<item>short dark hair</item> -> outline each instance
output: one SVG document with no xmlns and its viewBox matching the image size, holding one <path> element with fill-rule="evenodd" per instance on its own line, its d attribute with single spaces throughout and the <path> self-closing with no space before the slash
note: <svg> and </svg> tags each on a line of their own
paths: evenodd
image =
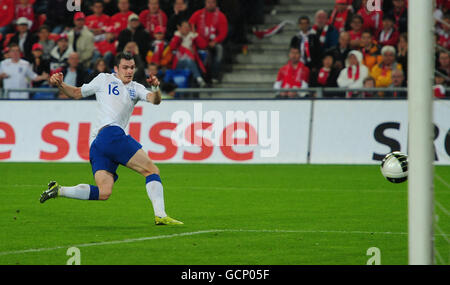
<svg viewBox="0 0 450 285">
<path fill-rule="evenodd" d="M 368 81 L 374 81 L 372 82 L 376 83 L 376 81 L 373 77 L 369 76 L 367 77 L 363 80 L 363 84 L 367 82 Z"/>
<path fill-rule="evenodd" d="M 118 54 L 117 55 L 115 59 L 115 64 L 118 68 L 119 66 L 119 65 L 122 59 L 127 60 L 134 60 L 134 56 L 131 54 L 126 52 L 122 52 Z"/>
<path fill-rule="evenodd" d="M 46 25 L 41 25 L 43 26 L 39 27 L 38 31 L 41 32 L 39 31 L 46 30 L 50 32 L 50 27 Z"/>
<path fill-rule="evenodd" d="M 299 22 L 299 25 L 302 20 L 306 20 L 309 24 L 310 22 L 310 20 L 308 16 L 302 16 L 298 18 L 298 24 Z"/>
<path fill-rule="evenodd" d="M 99 58 L 95 61 L 94 66 L 95 71 L 100 63 L 101 62 L 105 63 L 106 66 L 106 62 L 103 58 Z"/>
<path fill-rule="evenodd" d="M 400 38 L 404 38 L 406 42 L 407 40 L 408 42 L 408 35 L 405 31 L 403 34 L 402 32 L 399 36 Z"/>
<path fill-rule="evenodd" d="M 354 15 L 353 14 L 352 21 L 356 19 L 358 19 L 362 22 L 360 23 L 364 23 L 364 20 L 362 16 L 358 14 Z"/>
<path fill-rule="evenodd" d="M 324 54 L 322 58 L 322 60 L 326 58 L 327 57 L 331 57 L 334 63 L 335 59 L 334 55 L 330 52 L 328 52 Z"/>
<path fill-rule="evenodd" d="M 386 14 L 385 14 L 382 19 L 383 21 L 388 20 L 389 20 L 395 23 L 395 19 L 392 15 Z"/>
<path fill-rule="evenodd" d="M 361 35 L 364 34 L 371 34 L 369 35 L 373 36 L 373 32 L 369 29 L 366 29 L 362 31 Z"/>
<path fill-rule="evenodd" d="M 18 47 L 20 51 L 20 47 L 19 44 L 18 44 L 15 42 L 12 43 L 11 42 L 8 46 L 9 50 L 10 49 L 14 47 Z"/>
<path fill-rule="evenodd" d="M 187 18 L 181 18 L 181 19 L 177 21 L 177 26 L 182 26 L 183 23 L 188 23 L 189 25 L 189 19 Z"/>
<path fill-rule="evenodd" d="M 438 56 L 440 56 L 442 54 L 448 55 L 450 54 L 446 51 L 441 50 L 440 52 L 439 50 Z"/>
</svg>

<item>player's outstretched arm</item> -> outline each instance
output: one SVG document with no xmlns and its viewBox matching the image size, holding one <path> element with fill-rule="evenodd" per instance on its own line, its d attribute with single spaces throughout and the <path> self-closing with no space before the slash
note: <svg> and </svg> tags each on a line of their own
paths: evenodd
<svg viewBox="0 0 450 285">
<path fill-rule="evenodd" d="M 160 82 L 159 81 L 156 76 L 150 75 L 150 76 L 147 80 L 148 83 L 153 87 L 153 91 L 147 94 L 147 101 L 150 102 L 155 105 L 159 105 L 160 104 L 162 99 L 161 92 L 159 89 Z"/>
<path fill-rule="evenodd" d="M 60 72 L 53 74 L 50 78 L 50 84 L 57 87 L 59 90 L 69 97 L 75 99 L 82 99 L 81 88 L 72 86 L 67 84 L 63 82 L 63 74 Z"/>
</svg>

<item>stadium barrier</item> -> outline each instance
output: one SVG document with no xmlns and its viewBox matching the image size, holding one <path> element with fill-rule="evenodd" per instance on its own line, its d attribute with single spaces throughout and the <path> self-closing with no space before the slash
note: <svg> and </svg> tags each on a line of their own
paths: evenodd
<svg viewBox="0 0 450 285">
<path fill-rule="evenodd" d="M 208 163 L 303 163 L 326 164 L 377 164 L 386 153 L 396 150 L 407 152 L 407 100 L 331 100 L 327 99 L 269 100 L 241 100 L 170 100 L 156 106 L 142 102 L 137 104 L 126 131 L 141 143 L 152 159 L 158 162 L 183 163 L 197 162 Z M 21 100 L 1 100 L 0 105 L 0 161 L 34 162 L 39 161 L 78 162 L 88 161 L 90 136 L 95 126 L 97 104 L 92 101 L 73 101 L 55 100 L 43 101 Z M 450 100 L 435 100 L 434 105 L 434 140 L 436 164 L 450 165 Z"/>
<path fill-rule="evenodd" d="M 331 93 L 335 94 L 337 93 L 344 94 L 349 92 L 354 93 L 372 93 L 374 98 L 381 98 L 378 94 L 383 94 L 389 92 L 407 92 L 407 87 L 400 87 L 392 88 L 394 87 L 380 88 L 356 88 L 348 89 L 350 88 L 328 87 L 324 88 L 320 87 L 304 88 L 300 89 L 290 88 L 272 89 L 274 88 L 260 88 L 256 87 L 254 88 L 177 88 L 175 93 L 184 94 L 195 94 L 193 93 L 215 95 L 226 94 L 244 94 L 244 96 L 240 96 L 241 99 L 253 98 L 261 98 L 261 94 L 271 94 L 269 96 L 283 92 L 297 92 L 304 95 L 310 95 L 306 97 L 325 98 L 324 94 Z M 59 90 L 56 88 L 16 88 L 12 89 L 0 89 L 0 99 L 8 99 L 8 94 L 11 92 L 46 93 L 54 92 L 56 94 Z M 221 97 L 221 99 L 236 99 L 236 97 Z M 450 92 L 450 87 L 445 90 Z"/>
</svg>

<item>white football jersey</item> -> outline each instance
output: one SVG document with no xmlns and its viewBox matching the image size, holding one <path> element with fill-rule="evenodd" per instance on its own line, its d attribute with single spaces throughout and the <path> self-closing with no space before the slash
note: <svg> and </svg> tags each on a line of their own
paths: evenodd
<svg viewBox="0 0 450 285">
<path fill-rule="evenodd" d="M 147 99 L 147 94 L 150 93 L 143 85 L 133 81 L 125 85 L 115 74 L 100 73 L 89 83 L 82 85 L 81 90 L 82 97 L 86 97 L 95 94 L 97 102 L 97 123 L 92 136 L 97 136 L 98 131 L 103 127 L 107 125 L 113 125 L 118 126 L 125 130 L 130 118 L 135 105 L 139 100 L 146 101 Z"/>
<path fill-rule="evenodd" d="M 9 76 L 3 79 L 3 89 L 22 88 L 30 88 L 30 80 L 35 79 L 38 75 L 34 72 L 33 72 L 31 64 L 28 61 L 21 59 L 16 63 L 11 60 L 13 59 L 6 59 L 0 62 L 0 73 L 5 73 Z M 9 99 L 28 99 L 28 92 L 9 92 Z"/>
</svg>

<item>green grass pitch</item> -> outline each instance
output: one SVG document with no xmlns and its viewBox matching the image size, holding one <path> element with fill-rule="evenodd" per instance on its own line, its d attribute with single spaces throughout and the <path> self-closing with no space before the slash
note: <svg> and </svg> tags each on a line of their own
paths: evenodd
<svg viewBox="0 0 450 285">
<path fill-rule="evenodd" d="M 69 247 L 77 246 L 81 253 L 81 264 L 214 264 L 225 265 L 346 264 L 365 265 L 370 257 L 366 251 L 372 247 L 380 248 L 381 264 L 407 264 L 407 183 L 395 185 L 383 179 L 378 166 L 294 165 L 243 165 L 159 164 L 165 192 L 166 209 L 168 214 L 186 223 L 181 226 L 154 226 L 153 210 L 145 189 L 145 179 L 136 173 L 123 167 L 118 168 L 119 177 L 109 201 L 83 201 L 61 198 L 40 204 L 38 199 L 49 180 L 54 179 L 64 185 L 74 185 L 80 183 L 94 183 L 88 163 L 0 163 L 0 264 L 53 264 L 64 265 L 70 257 L 66 254 Z M 447 210 L 450 203 L 450 167 L 435 167 L 435 191 L 437 226 L 435 241 L 438 256 L 437 263 L 449 263 L 450 253 L 449 239 L 450 221 Z"/>
</svg>

